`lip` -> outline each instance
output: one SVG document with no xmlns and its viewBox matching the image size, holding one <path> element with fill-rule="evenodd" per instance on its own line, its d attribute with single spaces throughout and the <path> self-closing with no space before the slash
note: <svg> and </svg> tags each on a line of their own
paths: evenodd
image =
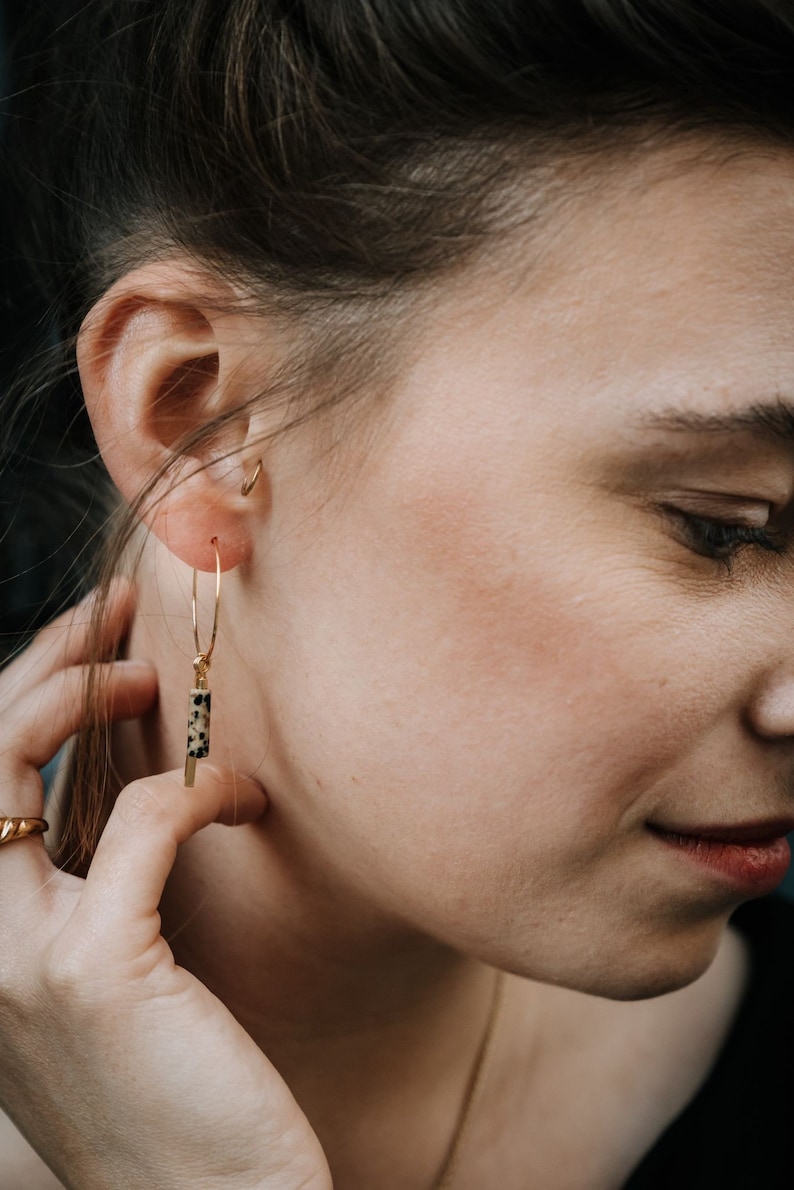
<svg viewBox="0 0 794 1190">
<path fill-rule="evenodd" d="M 792 819 L 767 820 L 727 825 L 706 824 L 694 826 L 687 825 L 684 829 L 648 824 L 650 832 L 669 850 L 678 854 L 682 859 L 747 897 L 760 896 L 774 890 L 784 878 L 791 862 L 791 852 L 786 835 L 794 829 Z"/>
<path fill-rule="evenodd" d="M 755 843 L 762 844 L 774 839 L 778 839 L 794 831 L 794 817 L 781 817 L 772 819 L 761 819 L 735 824 L 692 824 L 648 823 L 651 829 L 659 832 L 724 843 L 733 843 L 747 845 Z"/>
</svg>

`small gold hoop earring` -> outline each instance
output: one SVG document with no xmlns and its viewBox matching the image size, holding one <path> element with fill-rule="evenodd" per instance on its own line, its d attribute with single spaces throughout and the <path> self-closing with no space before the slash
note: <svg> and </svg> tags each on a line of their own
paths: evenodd
<svg viewBox="0 0 794 1190">
<path fill-rule="evenodd" d="M 196 684 L 190 689 L 188 729 L 184 783 L 187 788 L 195 785 L 196 760 L 205 758 L 209 754 L 211 695 L 207 679 L 218 630 L 220 603 L 221 561 L 217 536 L 210 540 L 215 549 L 216 569 L 215 601 L 212 630 L 209 645 L 206 650 L 201 649 L 198 632 L 197 595 L 198 570 L 194 568 L 192 590 L 192 618 L 194 641 L 196 653 L 193 663 Z"/>
<path fill-rule="evenodd" d="M 261 474 L 263 463 L 260 458 L 256 465 L 255 469 L 251 478 L 244 478 L 241 488 L 241 495 L 248 496 L 255 486 Z"/>
</svg>

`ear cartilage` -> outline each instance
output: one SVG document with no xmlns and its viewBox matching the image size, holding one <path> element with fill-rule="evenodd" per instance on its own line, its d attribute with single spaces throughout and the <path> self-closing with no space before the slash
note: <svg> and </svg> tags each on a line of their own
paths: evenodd
<svg viewBox="0 0 794 1190">
<path fill-rule="evenodd" d="M 184 786 L 193 787 L 195 783 L 196 761 L 207 757 L 209 753 L 210 731 L 211 692 L 207 687 L 206 679 L 201 678 L 198 685 L 190 690 L 188 728 Z"/>
</svg>

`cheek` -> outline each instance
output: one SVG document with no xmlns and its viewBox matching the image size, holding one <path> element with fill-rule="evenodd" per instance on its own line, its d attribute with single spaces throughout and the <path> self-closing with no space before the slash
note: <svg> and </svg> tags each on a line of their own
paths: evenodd
<svg viewBox="0 0 794 1190">
<path fill-rule="evenodd" d="M 681 686 L 664 678 L 669 655 L 661 646 L 657 617 L 642 615 L 636 574 L 600 573 L 588 565 L 587 541 L 551 542 L 521 525 L 508 534 L 483 521 L 481 505 L 479 519 L 472 510 L 437 520 L 427 538 L 429 568 L 448 577 L 443 610 L 427 635 L 430 649 L 434 629 L 448 624 L 444 657 L 433 656 L 445 681 L 444 700 L 461 711 L 460 728 L 468 715 L 470 737 L 478 741 L 480 758 L 506 788 L 512 784 L 529 813 L 542 813 L 549 827 L 591 814 L 607 828 L 643 780 L 678 753 Z M 611 801 L 607 818 L 602 818 L 605 798 Z"/>
<path fill-rule="evenodd" d="M 603 974 L 604 953 L 629 967 L 648 945 L 648 920 L 660 911 L 649 899 L 645 823 L 680 785 L 692 757 L 724 709 L 725 659 L 708 621 L 711 611 L 694 612 L 665 570 L 619 544 L 610 524 L 586 523 L 543 476 L 533 493 L 492 475 L 475 491 L 471 477 L 457 475 L 446 484 L 436 468 L 431 491 L 410 483 L 410 499 L 364 500 L 299 553 L 306 569 L 290 585 L 302 595 L 291 607 L 290 653 L 275 668 L 293 679 L 274 691 L 271 761 L 290 800 L 295 828 L 331 879 L 368 907 L 472 953 L 538 977 L 574 981 L 585 959 Z M 563 538 L 548 531 L 554 523 L 567 526 Z M 691 613 L 677 626 L 673 618 L 678 609 Z"/>
<path fill-rule="evenodd" d="M 588 552 L 575 544 L 564 552 L 533 531 L 529 519 L 505 517 L 506 500 L 487 501 L 459 482 L 444 492 L 437 475 L 432 494 L 416 495 L 379 519 L 373 506 L 346 540 L 350 544 L 324 566 L 323 612 L 314 605 L 302 626 L 303 672 L 309 676 L 301 717 L 313 744 L 300 750 L 309 771 L 320 775 L 328 800 L 379 853 L 384 842 L 416 861 L 422 854 L 466 865 L 533 864 L 542 848 L 545 867 L 598 853 L 627 809 L 682 751 L 681 720 L 691 699 L 681 683 L 669 681 L 670 656 L 659 655 L 663 616 L 637 614 L 643 603 L 635 575 L 593 573 L 575 560 Z M 335 608 L 329 633 L 328 604 Z M 338 573 L 346 579 L 333 589 Z"/>
</svg>

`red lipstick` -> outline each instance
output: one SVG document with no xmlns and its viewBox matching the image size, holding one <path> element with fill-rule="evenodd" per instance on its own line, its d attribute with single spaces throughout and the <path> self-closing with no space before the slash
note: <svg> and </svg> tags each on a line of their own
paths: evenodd
<svg viewBox="0 0 794 1190">
<path fill-rule="evenodd" d="M 777 819 L 727 826 L 699 825 L 676 829 L 651 825 L 650 829 L 662 843 L 678 852 L 682 858 L 696 865 L 747 897 L 760 896 L 775 889 L 784 878 L 791 860 L 790 847 L 785 835 L 794 829 L 792 820 Z"/>
</svg>

